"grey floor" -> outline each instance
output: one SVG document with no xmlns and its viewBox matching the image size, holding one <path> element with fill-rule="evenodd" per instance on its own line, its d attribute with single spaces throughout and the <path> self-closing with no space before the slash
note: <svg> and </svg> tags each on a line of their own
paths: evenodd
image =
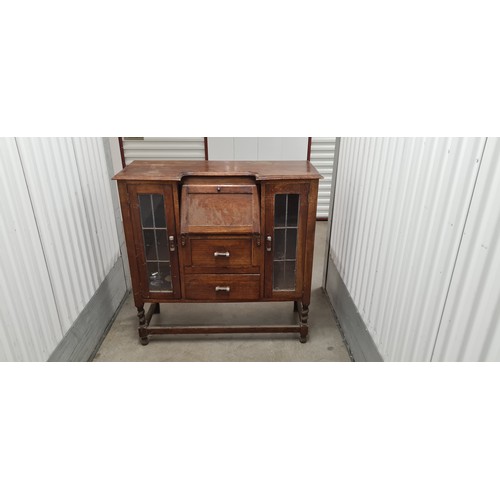
<svg viewBox="0 0 500 500">
<path fill-rule="evenodd" d="M 147 346 L 142 346 L 138 339 L 136 310 L 130 293 L 96 355 L 93 361 L 351 361 L 334 319 L 328 300 L 321 289 L 327 222 L 318 222 L 316 234 L 311 304 L 309 315 L 309 340 L 305 345 L 299 342 L 296 334 L 276 336 L 271 334 L 247 335 L 200 335 L 195 338 L 186 336 L 154 337 Z M 203 304 L 161 304 L 161 315 L 154 315 L 151 324 L 255 324 L 259 323 L 270 324 L 294 323 L 292 302 L 285 303 Z"/>
</svg>

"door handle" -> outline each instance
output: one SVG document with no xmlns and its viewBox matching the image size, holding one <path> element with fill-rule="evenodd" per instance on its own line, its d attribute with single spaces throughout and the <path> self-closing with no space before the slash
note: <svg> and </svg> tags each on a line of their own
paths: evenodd
<svg viewBox="0 0 500 500">
<path fill-rule="evenodd" d="M 229 251 L 224 252 L 220 252 L 216 251 L 215 253 L 214 251 L 214 257 L 229 257 L 230 255 Z"/>
<path fill-rule="evenodd" d="M 269 234 L 266 238 L 266 249 L 269 253 L 272 249 L 272 238 Z"/>
</svg>

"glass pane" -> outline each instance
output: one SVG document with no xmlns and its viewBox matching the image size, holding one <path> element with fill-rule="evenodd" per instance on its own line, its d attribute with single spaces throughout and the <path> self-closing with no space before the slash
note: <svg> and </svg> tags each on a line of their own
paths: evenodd
<svg viewBox="0 0 500 500">
<path fill-rule="evenodd" d="M 297 237 L 297 229 L 287 228 L 286 231 L 286 254 L 285 256 L 287 260 L 292 259 L 292 260 L 296 259 Z"/>
<path fill-rule="evenodd" d="M 299 201 L 299 194 L 288 194 L 287 217 L 287 227 L 295 226 L 296 227 L 298 223 Z"/>
<path fill-rule="evenodd" d="M 286 204 L 287 194 L 275 194 L 275 227 L 284 227 L 286 220 Z"/>
<path fill-rule="evenodd" d="M 149 194 L 145 195 L 139 195 L 139 203 L 145 254 L 147 265 L 147 280 L 150 292 L 172 292 L 172 283 L 169 248 L 168 241 L 168 229 L 166 225 L 166 218 L 164 200 L 163 195 L 157 194 Z"/>
<path fill-rule="evenodd" d="M 161 289 L 161 280 L 158 268 L 158 262 L 149 262 L 147 265 L 149 285 L 149 289 L 152 291 L 157 291 Z"/>
<path fill-rule="evenodd" d="M 159 270 L 161 285 L 161 291 L 171 291 L 172 287 L 171 268 L 169 262 L 159 262 Z"/>
<path fill-rule="evenodd" d="M 280 261 L 275 261 L 273 264 L 273 289 L 276 290 L 283 290 L 284 288 L 284 262 Z"/>
<path fill-rule="evenodd" d="M 291 291 L 295 290 L 296 282 L 296 263 L 297 253 L 298 225 L 299 209 L 300 201 L 299 194 L 277 194 L 275 197 L 275 215 L 274 220 L 275 224 L 273 250 L 273 289 L 281 291 Z"/>
<path fill-rule="evenodd" d="M 155 231 L 152 229 L 145 229 L 143 230 L 145 249 L 145 255 L 147 261 L 153 261 L 157 260 L 156 248 L 155 239 Z"/>
<path fill-rule="evenodd" d="M 284 276 L 283 289 L 288 290 L 295 290 L 295 261 L 284 261 Z"/>
<path fill-rule="evenodd" d="M 274 260 L 283 260 L 285 257 L 285 235 L 286 229 L 276 229 L 274 233 Z"/>
<path fill-rule="evenodd" d="M 169 251 L 167 234 L 167 230 L 156 230 L 157 250 L 158 256 L 158 260 L 163 261 L 169 261 Z"/>
<path fill-rule="evenodd" d="M 140 210 L 141 216 L 141 221 L 142 227 L 146 227 L 150 228 L 153 227 L 153 220 L 151 202 L 151 195 L 139 195 Z"/>
<path fill-rule="evenodd" d="M 166 228 L 165 212 L 164 205 L 163 196 L 156 194 L 152 196 L 152 200 L 154 215 L 154 224 L 156 228 Z"/>
</svg>

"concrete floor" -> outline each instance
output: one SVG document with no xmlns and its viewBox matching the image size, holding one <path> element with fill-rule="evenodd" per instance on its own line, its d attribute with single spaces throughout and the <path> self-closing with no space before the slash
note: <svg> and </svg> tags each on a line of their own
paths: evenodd
<svg viewBox="0 0 500 500">
<path fill-rule="evenodd" d="M 311 303 L 309 315 L 309 341 L 302 345 L 298 340 L 298 334 L 273 334 L 232 334 L 187 336 L 153 337 L 147 346 L 142 346 L 139 342 L 137 331 L 138 322 L 132 296 L 128 296 L 93 361 L 350 361 L 348 353 L 334 319 L 328 300 L 321 289 L 327 222 L 317 222 Z M 194 304 L 161 304 L 161 314 L 153 316 L 151 324 L 261 324 L 294 324 L 293 302 L 280 303 Z"/>
</svg>

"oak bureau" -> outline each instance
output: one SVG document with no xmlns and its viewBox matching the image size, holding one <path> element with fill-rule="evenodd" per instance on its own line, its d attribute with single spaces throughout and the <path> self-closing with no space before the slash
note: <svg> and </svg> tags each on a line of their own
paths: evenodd
<svg viewBox="0 0 500 500">
<path fill-rule="evenodd" d="M 298 332 L 300 342 L 307 342 L 318 185 L 320 175 L 309 161 L 134 161 L 113 177 L 118 185 L 135 305 L 138 311 L 140 342 L 146 346 L 152 334 L 273 332 L 278 333 Z M 169 302 L 247 302 L 252 301 L 293 301 L 298 323 L 291 325 L 225 326 L 152 326 L 150 322 L 153 314 L 159 312 L 159 304 Z M 145 303 L 152 304 L 146 313 L 144 307 Z"/>
</svg>

